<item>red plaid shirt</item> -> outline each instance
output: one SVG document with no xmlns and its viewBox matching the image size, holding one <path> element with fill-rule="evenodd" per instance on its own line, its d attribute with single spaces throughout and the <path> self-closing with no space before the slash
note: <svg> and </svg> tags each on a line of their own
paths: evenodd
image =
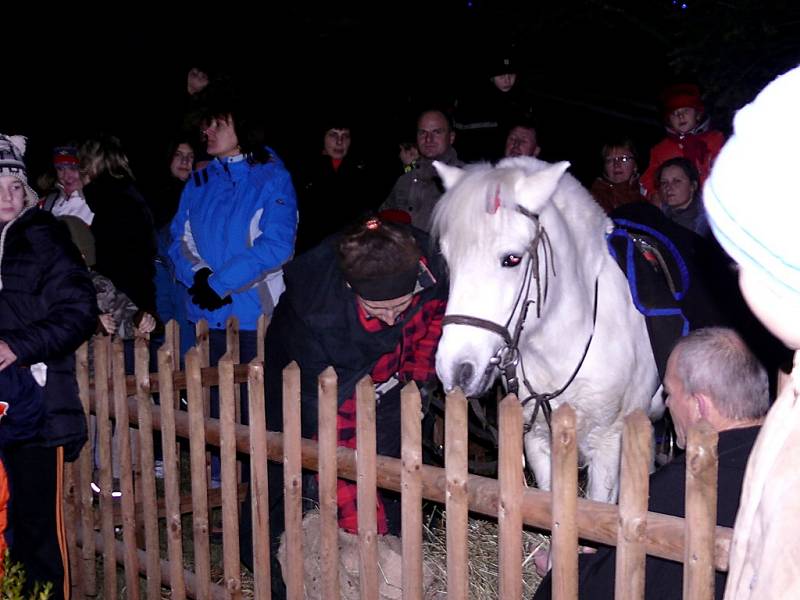
<svg viewBox="0 0 800 600">
<path fill-rule="evenodd" d="M 403 326 L 401 341 L 394 350 L 380 357 L 370 374 L 375 384 L 383 383 L 395 375 L 403 383 L 411 381 L 425 382 L 435 378 L 435 353 L 442 330 L 442 321 L 446 306 L 445 300 L 433 299 L 428 301 Z M 357 534 L 357 488 L 355 483 L 340 478 L 338 485 L 339 526 L 348 531 Z M 356 402 L 354 396 L 345 400 L 338 410 L 337 420 L 338 446 L 356 448 Z M 361 325 L 368 331 L 378 331 L 389 326 L 377 319 L 369 319 L 359 303 L 357 309 Z M 388 531 L 384 508 L 378 497 L 377 518 L 378 533 L 384 534 Z M 410 310 L 417 306 L 421 300 L 418 294 L 413 300 Z"/>
</svg>

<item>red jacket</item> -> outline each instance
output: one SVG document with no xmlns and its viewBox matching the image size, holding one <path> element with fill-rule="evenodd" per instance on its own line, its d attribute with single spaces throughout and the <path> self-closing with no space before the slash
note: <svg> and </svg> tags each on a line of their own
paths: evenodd
<svg viewBox="0 0 800 600">
<path fill-rule="evenodd" d="M 701 133 L 679 136 L 671 132 L 662 140 L 651 149 L 649 166 L 641 178 L 641 183 L 646 191 L 647 199 L 654 204 L 660 204 L 655 198 L 658 185 L 655 179 L 657 172 L 662 163 L 672 158 L 683 157 L 693 162 L 699 173 L 701 187 L 710 172 L 711 168 L 725 141 L 724 135 L 716 130 L 709 130 Z"/>
</svg>

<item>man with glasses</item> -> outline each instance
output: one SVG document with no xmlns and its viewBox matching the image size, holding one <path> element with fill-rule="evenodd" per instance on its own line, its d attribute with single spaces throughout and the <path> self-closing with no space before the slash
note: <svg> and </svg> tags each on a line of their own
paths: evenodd
<svg viewBox="0 0 800 600">
<path fill-rule="evenodd" d="M 444 191 L 437 173 L 433 166 L 433 161 L 437 161 L 453 166 L 463 166 L 463 162 L 459 160 L 456 151 L 452 145 L 455 139 L 455 133 L 451 121 L 443 111 L 436 109 L 423 111 L 417 121 L 417 146 L 421 155 L 414 168 L 399 177 L 388 197 L 381 207 L 381 210 L 393 209 L 408 213 L 412 225 L 425 231 L 429 230 L 433 208 Z"/>
</svg>

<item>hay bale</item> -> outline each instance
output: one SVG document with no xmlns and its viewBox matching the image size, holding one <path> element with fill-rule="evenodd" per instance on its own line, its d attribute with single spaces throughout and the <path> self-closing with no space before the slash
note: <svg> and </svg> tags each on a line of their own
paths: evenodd
<svg viewBox="0 0 800 600">
<path fill-rule="evenodd" d="M 402 596 L 402 546 L 399 537 L 388 535 L 384 536 L 378 535 L 377 542 L 379 577 L 379 600 L 400 600 Z M 304 590 L 304 598 L 311 600 L 322 600 L 320 561 L 320 516 L 317 509 L 306 514 L 303 520 Z M 339 573 L 340 597 L 345 600 L 359 600 L 359 547 L 358 536 L 339 529 L 339 556 L 340 566 Z M 433 575 L 430 569 L 423 565 L 423 590 L 432 585 Z M 281 538 L 278 559 L 283 570 L 286 554 L 284 533 Z"/>
<path fill-rule="evenodd" d="M 499 564 L 498 560 L 499 542 L 498 526 L 496 522 L 471 517 L 468 522 L 469 570 L 469 598 L 477 600 L 499 597 Z M 427 588 L 426 597 L 433 598 L 447 597 L 446 515 L 442 512 L 442 517 L 435 526 L 426 526 L 423 544 L 424 563 L 435 575 L 431 586 Z M 549 536 L 522 530 L 523 558 L 523 598 L 532 598 L 542 579 L 536 572 L 533 558 L 536 551 L 549 545 Z"/>
</svg>

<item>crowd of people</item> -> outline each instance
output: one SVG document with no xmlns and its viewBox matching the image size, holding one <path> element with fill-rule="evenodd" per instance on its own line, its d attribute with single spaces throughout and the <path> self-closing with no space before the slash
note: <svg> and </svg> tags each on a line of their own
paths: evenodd
<svg viewBox="0 0 800 600">
<path fill-rule="evenodd" d="M 514 59 L 505 57 L 490 65 L 480 94 L 449 107 L 429 106 L 418 112 L 413 143 L 399 139 L 395 181 L 381 180 L 362 152 L 354 153 L 356 131 L 347 113 L 327 114 L 318 131 L 318 144 L 303 164 L 288 167 L 271 147 L 257 117 L 225 78 L 217 79 L 196 66 L 187 75 L 187 127 L 169 143 L 159 185 L 142 186 L 133 173 L 121 141 L 110 134 L 61 144 L 52 151 L 52 169 L 38 180 L 42 199 L 27 181 L 24 138 L 0 135 L 0 404 L 7 403 L 0 431 L 0 488 L 11 491 L 4 527 L 12 558 L 23 563 L 30 581 L 55 582 L 55 598 L 69 597 L 60 512 L 52 510 L 61 494 L 58 475 L 64 460 L 74 460 L 86 439 L 86 424 L 77 398 L 72 354 L 94 332 L 129 340 L 147 333 L 157 345 L 169 319 L 180 325 L 183 352 L 193 343 L 193 325 L 203 319 L 209 324 L 211 360 L 213 364 L 226 352 L 226 318 L 239 319 L 242 363 L 257 356 L 257 322 L 262 313 L 271 317 L 266 346 L 268 423 L 281 426 L 280 371 L 293 359 L 302 366 L 302 429 L 307 438 L 316 435 L 316 375 L 331 364 L 339 374 L 339 444 L 355 448 L 355 384 L 369 373 L 377 386 L 378 451 L 399 457 L 399 390 L 403 383 L 435 384 L 434 358 L 447 300 L 447 272 L 428 234 L 432 211 L 443 192 L 433 161 L 461 167 L 467 161 L 541 155 L 534 106 L 519 85 Z M 661 99 L 666 137 L 651 150 L 646 170 L 634 142 L 623 134 L 606 142 L 598 153 L 598 177 L 590 189 L 599 204 L 612 218 L 620 208 L 639 204 L 657 210 L 687 235 L 711 241 L 712 229 L 729 252 L 723 213 L 709 219 L 703 206 L 703 188 L 722 189 L 712 169 L 725 139 L 711 127 L 698 87 L 682 84 L 668 88 Z M 720 432 L 720 487 L 728 503 L 719 509 L 723 525 L 733 525 L 747 459 L 769 405 L 766 372 L 734 330 L 719 328 L 695 332 L 672 350 L 665 382 L 681 445 L 688 426 L 704 417 Z M 651 509 L 678 515 L 684 509 L 677 496 L 686 464 L 677 462 L 653 476 Z M 613 553 L 602 551 L 588 558 L 586 589 L 613 587 Z M 269 465 L 273 547 L 281 531 L 283 486 L 280 465 Z M 399 499 L 386 492 L 379 497 L 379 532 L 399 533 Z M 357 530 L 354 486 L 343 481 L 339 488 L 340 526 Z M 675 568 L 648 575 L 648 586 L 674 586 Z M 243 516 L 243 562 L 250 562 L 248 515 Z M 273 564 L 273 594 L 282 598 L 281 570 Z M 218 397 L 212 396 L 211 415 L 219 415 Z M 219 479 L 219 465 L 212 460 L 212 482 Z M 243 393 L 241 419 L 247 424 L 247 403 Z M 315 480 L 306 478 L 304 485 L 312 496 Z M 795 280 L 800 265 L 788 266 Z"/>
</svg>

